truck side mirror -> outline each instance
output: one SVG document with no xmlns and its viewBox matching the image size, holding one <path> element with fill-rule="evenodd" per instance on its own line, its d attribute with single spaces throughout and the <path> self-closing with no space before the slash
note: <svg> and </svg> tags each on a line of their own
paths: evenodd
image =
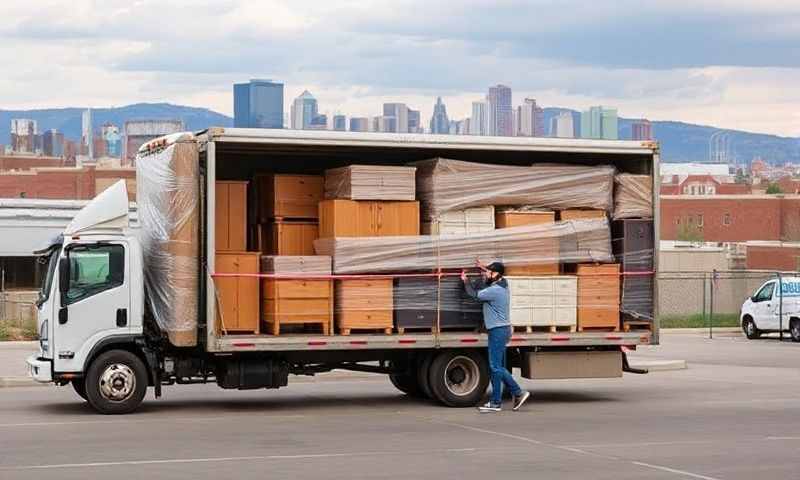
<svg viewBox="0 0 800 480">
<path fill-rule="evenodd" d="M 59 263 L 59 290 L 62 295 L 66 294 L 69 289 L 70 279 L 69 256 L 64 256 Z"/>
</svg>

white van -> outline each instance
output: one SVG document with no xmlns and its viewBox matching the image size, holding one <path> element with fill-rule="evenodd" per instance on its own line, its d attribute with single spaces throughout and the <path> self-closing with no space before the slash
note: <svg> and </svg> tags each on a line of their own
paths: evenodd
<svg viewBox="0 0 800 480">
<path fill-rule="evenodd" d="M 746 300 L 742 306 L 740 314 L 740 325 L 748 339 L 758 339 L 762 333 L 778 332 L 781 330 L 790 332 L 793 341 L 800 342 L 800 277 L 783 277 L 781 281 L 781 288 L 777 290 L 778 278 L 770 280 L 760 286 L 751 297 Z M 782 313 L 782 322 L 778 320 Z M 781 298 L 783 306 L 781 310 Z"/>
</svg>

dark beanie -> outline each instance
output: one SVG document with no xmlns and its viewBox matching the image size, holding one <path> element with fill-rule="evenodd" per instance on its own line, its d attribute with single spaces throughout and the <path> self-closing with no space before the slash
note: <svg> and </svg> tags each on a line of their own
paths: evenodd
<svg viewBox="0 0 800 480">
<path fill-rule="evenodd" d="M 494 262 L 487 266 L 488 269 L 501 275 L 502 277 L 504 274 L 505 269 L 502 262 Z"/>
</svg>

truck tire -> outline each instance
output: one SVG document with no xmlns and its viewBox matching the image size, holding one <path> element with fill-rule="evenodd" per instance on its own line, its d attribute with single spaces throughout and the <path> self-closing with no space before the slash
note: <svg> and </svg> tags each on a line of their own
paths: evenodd
<svg viewBox="0 0 800 480">
<path fill-rule="evenodd" d="M 429 383 L 435 398 L 445 405 L 451 407 L 471 407 L 479 403 L 485 394 L 489 381 L 489 372 L 487 362 L 484 356 L 474 351 L 444 351 L 435 356 L 430 366 Z"/>
<path fill-rule="evenodd" d="M 86 374 L 85 381 L 87 400 L 96 411 L 103 414 L 125 414 L 134 411 L 141 403 L 145 395 L 148 383 L 147 371 L 143 362 L 133 353 L 123 350 L 110 350 L 100 355 L 91 362 Z"/>
<path fill-rule="evenodd" d="M 389 374 L 390 382 L 399 390 L 407 395 L 417 398 L 425 397 L 422 391 L 415 375 L 404 373 L 400 374 Z"/>
<path fill-rule="evenodd" d="M 75 392 L 84 400 L 88 400 L 86 392 L 85 381 L 84 378 L 74 379 L 70 382 Z"/>
<path fill-rule="evenodd" d="M 761 335 L 761 331 L 757 328 L 755 323 L 753 319 L 748 315 L 744 317 L 742 323 L 742 327 L 743 331 L 748 339 L 758 339 Z"/>
<path fill-rule="evenodd" d="M 425 398 L 431 399 L 435 398 L 431 389 L 431 386 L 429 382 L 431 362 L 432 362 L 434 354 L 425 354 L 418 363 L 417 376 L 417 381 L 420 391 Z"/>
<path fill-rule="evenodd" d="M 800 342 L 800 319 L 794 318 L 790 320 L 790 332 L 791 338 L 793 342 Z"/>
</svg>

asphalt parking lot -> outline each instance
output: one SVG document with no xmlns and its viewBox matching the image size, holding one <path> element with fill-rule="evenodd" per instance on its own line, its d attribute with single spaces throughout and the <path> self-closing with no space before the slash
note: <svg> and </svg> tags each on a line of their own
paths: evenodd
<svg viewBox="0 0 800 480">
<path fill-rule="evenodd" d="M 627 376 L 621 379 L 526 382 L 535 395 L 522 411 L 480 415 L 472 409 L 449 409 L 404 397 L 382 377 L 363 376 L 295 383 L 280 391 L 222 391 L 213 386 L 168 387 L 162 400 L 149 399 L 137 414 L 121 417 L 97 416 L 67 388 L 0 388 L 0 479 L 178 478 L 437 478 L 482 479 L 486 478 L 679 479 L 783 479 L 800 477 L 800 345 L 768 339 L 753 342 L 734 335 L 707 340 L 697 335 L 665 334 L 662 346 L 637 351 L 636 358 L 688 360 L 689 369 Z"/>
</svg>

